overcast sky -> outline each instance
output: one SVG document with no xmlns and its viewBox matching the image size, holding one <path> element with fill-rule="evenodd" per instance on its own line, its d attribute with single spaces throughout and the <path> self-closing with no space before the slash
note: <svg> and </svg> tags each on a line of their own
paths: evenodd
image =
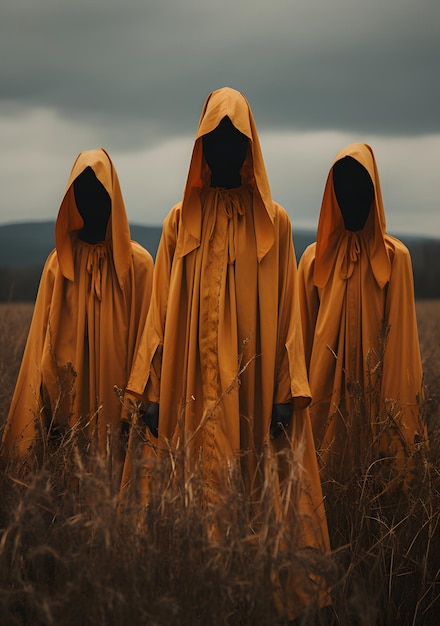
<svg viewBox="0 0 440 626">
<path fill-rule="evenodd" d="M 109 151 L 119 175 L 129 218 L 132 223 L 160 225 L 173 204 L 181 199 L 201 106 L 210 91 L 227 85 L 242 91 L 249 100 L 256 121 L 274 199 L 286 207 L 296 228 L 316 228 L 325 181 L 335 153 L 349 142 L 362 141 L 372 145 L 378 163 L 389 233 L 440 235 L 440 0 L 196 0 L 2 0 L 0 19 L 0 223 L 55 219 L 73 161 L 80 151 L 103 146 Z"/>
</svg>

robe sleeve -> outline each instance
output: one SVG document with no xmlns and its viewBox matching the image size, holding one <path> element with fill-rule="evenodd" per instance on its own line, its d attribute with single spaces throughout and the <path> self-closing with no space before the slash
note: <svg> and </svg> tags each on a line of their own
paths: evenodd
<svg viewBox="0 0 440 626">
<path fill-rule="evenodd" d="M 305 365 L 299 301 L 297 268 L 290 220 L 283 209 L 280 213 L 280 221 L 279 276 L 278 345 L 275 385 L 274 403 L 283 403 L 293 399 L 296 407 L 305 408 L 310 402 L 310 394 Z"/>
<path fill-rule="evenodd" d="M 154 263 L 150 253 L 137 243 L 132 241 L 131 243 L 133 251 L 133 269 L 134 273 L 132 281 L 134 293 L 133 302 L 133 318 L 130 328 L 130 335 L 129 344 L 134 347 L 133 352 L 127 354 L 130 361 L 128 365 L 130 373 L 132 370 L 134 361 L 142 343 L 145 326 L 151 300 L 153 276 L 154 274 Z M 123 404 L 121 412 L 121 420 L 131 422 L 133 414 L 135 410 L 136 402 L 143 399 L 140 394 L 129 393 L 127 387 L 124 391 Z"/>
<path fill-rule="evenodd" d="M 170 284 L 171 270 L 176 244 L 176 227 L 179 212 L 173 209 L 164 221 L 162 233 L 156 257 L 151 300 L 149 311 L 136 354 L 127 387 L 127 391 L 139 396 L 150 402 L 159 402 L 159 393 L 166 313 Z"/>
<path fill-rule="evenodd" d="M 133 279 L 134 299 L 134 324 L 133 333 L 136 335 L 130 340 L 130 344 L 135 346 L 132 354 L 136 354 L 139 346 L 142 332 L 144 328 L 151 301 L 152 287 L 154 268 L 154 263 L 151 254 L 137 243 L 132 241 L 133 257 L 133 265 L 134 275 Z"/>
<path fill-rule="evenodd" d="M 312 349 L 317 317 L 319 309 L 319 296 L 318 289 L 314 283 L 314 264 L 316 244 L 311 244 L 304 252 L 300 260 L 298 268 L 298 276 L 301 319 L 304 343 L 304 347 L 307 370 L 309 372 Z"/>
<path fill-rule="evenodd" d="M 55 249 L 49 256 L 43 269 L 28 335 L 19 372 L 7 419 L 3 440 L 4 451 L 8 457 L 23 457 L 27 455 L 37 436 L 37 421 L 41 415 L 42 400 L 42 379 L 41 366 L 55 278 L 58 270 L 58 263 Z"/>
<path fill-rule="evenodd" d="M 387 404 L 391 406 L 397 402 L 392 413 L 400 418 L 403 433 L 409 445 L 413 444 L 415 438 L 425 438 L 426 430 L 421 417 L 422 413 L 421 406 L 423 397 L 421 356 L 419 344 L 415 304 L 412 267 L 409 251 L 399 240 L 392 238 L 394 252 L 386 302 L 385 322 L 388 329 L 388 335 L 386 341 L 382 382 L 382 395 Z"/>
</svg>

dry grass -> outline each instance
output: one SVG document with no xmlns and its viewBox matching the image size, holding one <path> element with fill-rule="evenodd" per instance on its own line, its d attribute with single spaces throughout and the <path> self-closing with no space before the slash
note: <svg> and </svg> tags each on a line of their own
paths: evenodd
<svg viewBox="0 0 440 626">
<path fill-rule="evenodd" d="M 25 344 L 32 315 L 33 309 L 33 305 L 29 303 L 21 304 L 0 304 L 0 424 L 3 423 L 9 407 Z"/>
<path fill-rule="evenodd" d="M 440 300 L 423 300 L 416 302 L 416 308 L 419 330 L 419 335 L 424 375 L 424 380 L 426 387 L 426 411 L 428 427 L 431 433 L 435 431 L 440 431 Z"/>
<path fill-rule="evenodd" d="M 288 618 L 277 598 L 280 573 L 290 568 L 298 577 L 300 588 L 307 584 L 309 574 L 320 575 L 332 585 L 333 616 L 318 611 L 312 602 L 309 613 L 303 617 L 302 624 L 429 625 L 440 623 L 440 377 L 440 302 L 417 302 L 420 337 L 427 389 L 426 413 L 431 439 L 430 449 L 413 458 L 412 483 L 406 487 L 388 464 L 372 463 L 366 472 L 355 469 L 343 483 L 331 482 L 324 486 L 333 552 L 329 560 L 299 549 L 293 526 L 273 514 L 270 478 L 266 482 L 258 528 L 249 496 L 241 486 L 239 473 L 232 473 L 218 508 L 207 515 L 201 503 L 202 487 L 196 475 L 185 481 L 165 463 L 154 469 L 154 491 L 149 509 L 121 508 L 114 486 L 109 482 L 106 464 L 96 458 L 83 459 L 73 447 L 51 448 L 41 469 L 30 478 L 2 465 L 0 475 L 0 626 L 71 624 L 96 625 L 151 624 L 287 624 Z M 1 400 L 4 417 L 11 396 L 33 307 L 10 305 L 0 309 L 0 362 Z M 221 531 L 212 539 L 213 518 Z M 298 471 L 292 458 L 292 480 Z M 279 550 L 279 537 L 283 536 L 283 550 Z"/>
</svg>

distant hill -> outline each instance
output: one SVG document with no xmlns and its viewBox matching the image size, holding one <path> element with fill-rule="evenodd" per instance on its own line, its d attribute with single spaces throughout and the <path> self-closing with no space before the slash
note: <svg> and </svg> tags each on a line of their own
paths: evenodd
<svg viewBox="0 0 440 626">
<path fill-rule="evenodd" d="M 51 221 L 45 222 L 28 222 L 4 225 L 0 225 L 0 267 L 18 267 L 43 266 L 48 255 L 54 247 L 55 230 L 55 223 Z M 137 225 L 130 225 L 131 237 L 147 249 L 155 256 L 161 232 L 161 227 L 152 227 Z"/>
<path fill-rule="evenodd" d="M 45 260 L 54 246 L 54 222 L 30 222 L 0 225 L 0 301 L 33 301 L 37 290 L 40 276 Z M 440 238 L 398 236 L 408 246 L 412 258 L 416 295 L 420 298 L 440 298 Z M 162 230 L 160 226 L 147 226 L 131 224 L 131 237 L 148 250 L 155 257 Z M 298 262 L 306 247 L 315 240 L 315 232 L 307 230 L 295 230 L 293 239 Z"/>
</svg>

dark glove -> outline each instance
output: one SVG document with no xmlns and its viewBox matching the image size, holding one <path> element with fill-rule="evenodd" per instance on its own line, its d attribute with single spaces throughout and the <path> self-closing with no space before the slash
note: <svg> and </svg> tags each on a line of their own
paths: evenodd
<svg viewBox="0 0 440 626">
<path fill-rule="evenodd" d="M 130 424 L 126 421 L 122 421 L 121 426 L 121 431 L 120 436 L 122 445 L 126 448 L 128 444 L 130 429 Z"/>
<path fill-rule="evenodd" d="M 150 431 L 152 435 L 156 438 L 158 438 L 158 433 L 159 411 L 159 404 L 152 402 L 148 404 L 146 409 L 142 412 L 141 416 L 143 421 Z"/>
<path fill-rule="evenodd" d="M 272 410 L 272 415 L 270 429 L 270 435 L 273 440 L 282 432 L 287 429 L 290 424 L 293 407 L 291 402 L 287 403 L 279 404 L 274 404 Z"/>
</svg>

